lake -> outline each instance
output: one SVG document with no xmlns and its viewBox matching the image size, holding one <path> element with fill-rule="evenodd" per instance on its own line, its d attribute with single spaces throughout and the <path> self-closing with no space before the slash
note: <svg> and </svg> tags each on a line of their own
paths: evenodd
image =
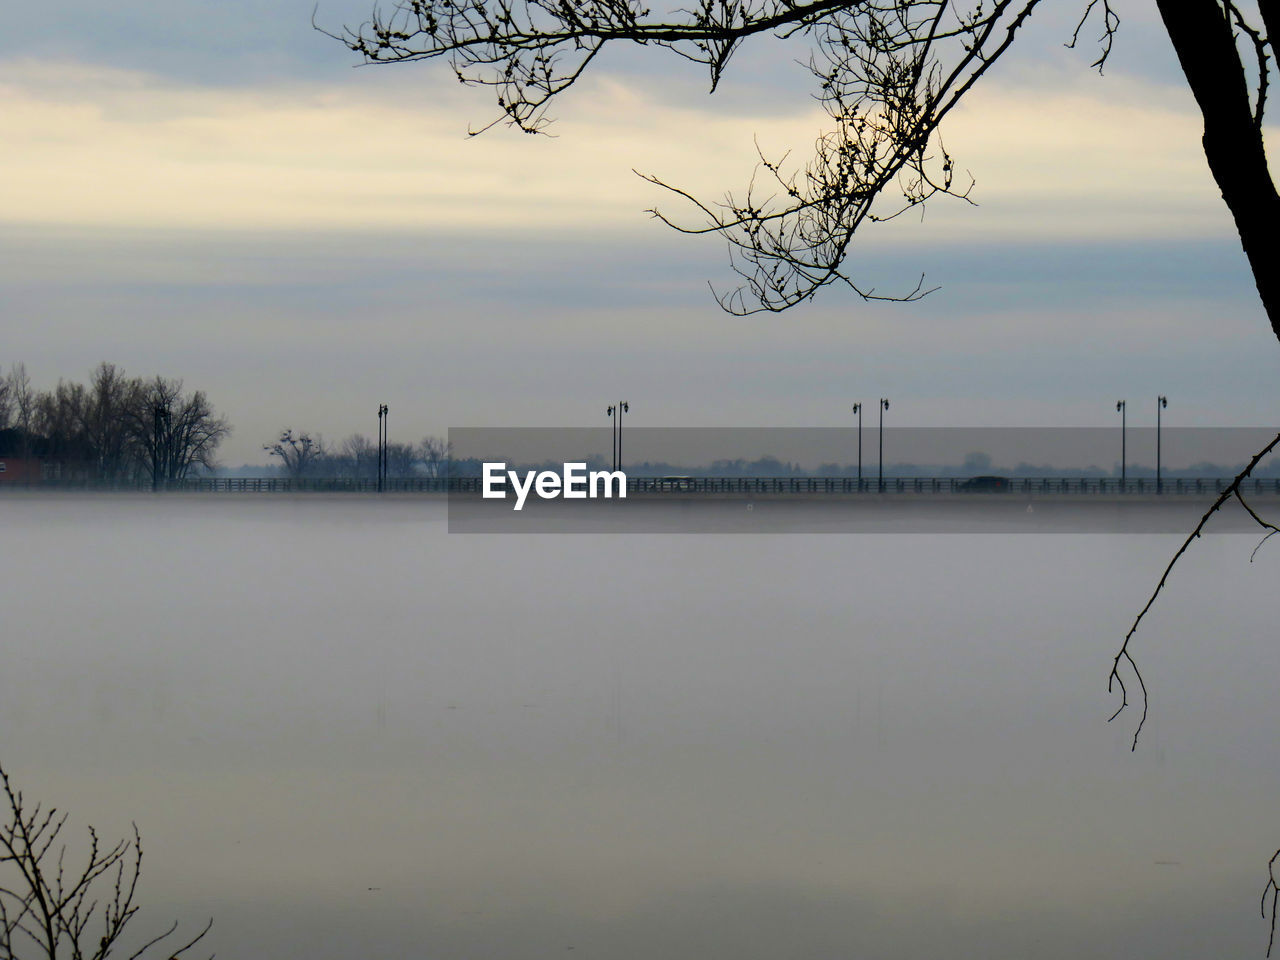
<svg viewBox="0 0 1280 960">
<path fill-rule="evenodd" d="M 1105 689 L 1111 656 L 1182 538 L 1167 534 L 449 535 L 445 504 L 429 499 L 346 496 L 1 496 L 0 761 L 28 796 L 70 811 L 74 852 L 89 822 L 113 838 L 137 821 L 146 848 L 137 932 L 215 918 L 208 946 L 221 958 L 606 958 L 1014 958 L 1263 956 L 1268 933 L 1257 904 L 1280 836 L 1273 803 L 1280 781 L 1275 638 L 1280 542 L 1249 561 L 1257 536 L 1206 536 L 1188 552 L 1134 644 L 1152 695 L 1149 724 L 1131 753 L 1136 712 L 1105 722 L 1118 703 Z"/>
</svg>

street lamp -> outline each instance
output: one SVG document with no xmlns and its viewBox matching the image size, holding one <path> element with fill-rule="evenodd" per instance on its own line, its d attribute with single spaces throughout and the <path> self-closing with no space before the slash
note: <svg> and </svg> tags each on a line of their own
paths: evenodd
<svg viewBox="0 0 1280 960">
<path fill-rule="evenodd" d="M 1126 401 L 1121 400 L 1116 403 L 1116 410 L 1122 414 L 1122 475 L 1121 492 L 1125 492 L 1126 480 Z"/>
<path fill-rule="evenodd" d="M 613 419 L 612 428 L 612 443 L 613 471 L 621 470 L 622 414 L 629 411 L 629 403 L 624 401 L 607 407 L 606 415 Z"/>
<path fill-rule="evenodd" d="M 379 422 L 378 433 L 377 492 L 383 492 L 387 471 L 387 435 L 388 415 L 389 407 L 385 404 L 380 404 L 378 408 L 378 418 Z"/>
<path fill-rule="evenodd" d="M 617 449 L 615 465 L 615 471 L 620 471 L 622 468 L 622 442 L 623 414 L 629 411 L 629 403 L 624 401 L 618 404 L 617 435 Z"/>
<path fill-rule="evenodd" d="M 1162 409 L 1167 407 L 1167 398 L 1163 395 L 1159 395 L 1157 399 L 1157 455 L 1156 488 L 1158 494 L 1162 492 L 1161 467 L 1161 415 Z"/>
<path fill-rule="evenodd" d="M 616 408 L 613 404 L 607 407 L 606 414 L 611 420 L 611 469 L 616 471 L 617 465 L 617 419 L 615 415 Z"/>
<path fill-rule="evenodd" d="M 880 411 L 879 416 L 879 491 L 884 492 L 883 465 L 883 412 L 889 408 L 889 399 L 881 398 L 879 402 Z"/>
<path fill-rule="evenodd" d="M 862 488 L 862 404 L 859 402 L 852 405 L 852 412 L 858 416 L 858 441 L 857 445 L 858 453 L 858 466 L 857 475 L 859 492 Z"/>
</svg>

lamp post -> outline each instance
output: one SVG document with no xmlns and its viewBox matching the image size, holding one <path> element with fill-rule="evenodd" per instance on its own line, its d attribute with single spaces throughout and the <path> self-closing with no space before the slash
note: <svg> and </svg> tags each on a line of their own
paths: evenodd
<svg viewBox="0 0 1280 960">
<path fill-rule="evenodd" d="M 852 412 L 858 416 L 857 448 L 858 452 L 857 469 L 858 488 L 861 492 L 863 475 L 862 468 L 862 403 L 853 403 Z"/>
<path fill-rule="evenodd" d="M 379 422 L 378 435 L 377 489 L 378 492 L 383 492 L 387 471 L 387 424 L 389 407 L 385 404 L 380 404 L 378 408 L 378 418 Z"/>
<path fill-rule="evenodd" d="M 1116 410 L 1121 413 L 1122 419 L 1122 462 L 1121 493 L 1125 492 L 1126 480 L 1126 401 L 1121 400 L 1116 402 Z"/>
<path fill-rule="evenodd" d="M 879 492 L 884 492 L 883 465 L 883 412 L 889 408 L 889 400 L 885 398 L 881 398 L 879 402 L 879 453 L 878 457 L 879 479 Z"/>
<path fill-rule="evenodd" d="M 612 468 L 615 472 L 621 469 L 622 414 L 629 411 L 629 403 L 623 401 L 607 407 L 606 415 L 612 419 Z"/>
<path fill-rule="evenodd" d="M 1167 398 L 1163 395 L 1159 395 L 1157 399 L 1157 455 L 1156 488 L 1157 494 L 1162 493 L 1161 464 L 1161 415 L 1162 409 L 1167 407 Z"/>
<path fill-rule="evenodd" d="M 611 420 L 611 469 L 616 471 L 617 465 L 617 429 L 616 406 L 612 405 L 607 407 L 606 414 Z"/>
<path fill-rule="evenodd" d="M 629 411 L 629 403 L 624 401 L 618 404 L 617 431 L 617 447 L 615 463 L 615 471 L 620 471 L 622 468 L 622 442 L 623 414 Z"/>
</svg>

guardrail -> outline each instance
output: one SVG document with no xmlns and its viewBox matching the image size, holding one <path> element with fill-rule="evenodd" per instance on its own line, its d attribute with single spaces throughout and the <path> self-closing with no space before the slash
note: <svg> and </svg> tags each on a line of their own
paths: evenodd
<svg viewBox="0 0 1280 960">
<path fill-rule="evenodd" d="M 1155 478 L 1120 479 L 1097 477 L 1006 478 L 1000 486 L 973 482 L 971 478 L 888 477 L 883 480 L 834 477 L 743 478 L 731 477 L 647 478 L 628 477 L 628 491 L 639 493 L 679 492 L 721 494 L 729 493 L 786 494 L 936 494 L 982 496 L 1033 495 L 1119 495 L 1123 494 L 1216 495 L 1228 487 L 1234 478 L 1162 478 L 1158 490 Z M 1241 488 L 1244 493 L 1280 494 L 1280 478 L 1247 479 Z"/>
<path fill-rule="evenodd" d="M 902 494 L 976 496 L 1150 495 L 1203 496 L 1220 494 L 1231 482 L 1231 478 L 1171 478 L 1162 480 L 1159 491 L 1153 478 L 1120 479 L 1089 477 L 1008 478 L 1002 487 L 976 485 L 968 478 L 888 477 L 883 480 L 839 477 L 627 477 L 628 495 L 670 494 L 705 495 L 853 495 Z M 161 491 L 199 493 L 293 493 L 298 492 L 373 493 L 379 490 L 375 479 L 307 478 L 198 478 L 163 484 Z M 483 485 L 480 477 L 418 478 L 390 478 L 384 481 L 384 492 L 396 493 L 479 494 Z M 0 489 L 28 489 L 151 492 L 152 482 L 117 483 L 60 480 L 34 484 L 0 482 Z M 1280 495 L 1280 478 L 1248 479 L 1241 487 L 1243 493 Z"/>
</svg>

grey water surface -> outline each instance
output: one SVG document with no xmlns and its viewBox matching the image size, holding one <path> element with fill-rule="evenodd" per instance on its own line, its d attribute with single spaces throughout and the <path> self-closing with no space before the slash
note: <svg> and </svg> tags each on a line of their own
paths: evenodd
<svg viewBox="0 0 1280 960">
<path fill-rule="evenodd" d="M 70 810 L 73 845 L 85 823 L 121 837 L 136 820 L 146 847 L 138 930 L 215 920 L 208 947 L 225 960 L 364 958 L 682 960 L 792 958 L 1262 957 L 1268 931 L 1258 912 L 1268 858 L 1280 844 L 1276 628 L 1280 543 L 1249 559 L 1257 536 L 1207 536 L 1192 546 L 1135 642 L 1153 712 L 1133 753 L 1134 710 L 1106 723 L 1117 702 L 1105 689 L 1111 656 L 1181 539 L 1171 534 L 449 535 L 442 501 L 352 496 L 0 496 L 0 761 L 27 795 Z"/>
</svg>

